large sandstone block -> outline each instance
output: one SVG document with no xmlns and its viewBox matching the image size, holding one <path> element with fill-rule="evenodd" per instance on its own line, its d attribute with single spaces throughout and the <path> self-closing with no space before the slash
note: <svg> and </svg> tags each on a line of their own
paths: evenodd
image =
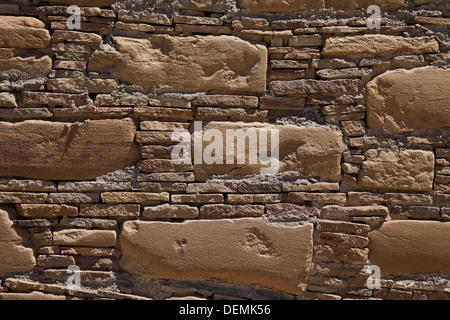
<svg viewBox="0 0 450 320">
<path fill-rule="evenodd" d="M 405 0 L 326 0 L 326 8 L 331 9 L 347 11 L 351 11 L 357 9 L 365 9 L 372 5 L 376 5 L 383 8 L 397 8 L 401 7 L 405 5 Z"/>
<path fill-rule="evenodd" d="M 120 239 L 122 254 L 119 267 L 127 272 L 149 276 L 154 278 L 200 280 L 215 278 L 248 285 L 257 285 L 295 294 L 301 294 L 305 291 L 312 258 L 312 224 L 291 227 L 267 224 L 262 218 L 245 218 L 233 220 L 193 220 L 177 224 L 162 222 L 129 221 L 124 223 Z"/>
<path fill-rule="evenodd" d="M 80 123 L 70 123 L 52 122 L 31 120 L 18 123 L 12 123 L 0 122 L 0 150 L 9 150 L 0 154 L 0 176 L 7 177 L 16 176 L 35 179 L 58 180 L 85 180 L 92 179 L 100 175 L 120 169 L 137 161 L 138 157 L 137 147 L 134 142 L 135 126 L 131 119 L 122 120 L 99 120 Z"/>
<path fill-rule="evenodd" d="M 431 67 L 425 67 L 408 70 L 401 69 L 387 72 L 377 77 L 367 84 L 366 88 L 367 96 L 367 120 L 368 126 L 376 128 L 382 128 L 391 133 L 401 133 L 417 131 L 422 129 L 450 127 L 450 89 L 450 70 L 442 69 Z"/>
<path fill-rule="evenodd" d="M 28 17 L 4 16 L 0 16 L 0 47 L 24 48 L 29 49 L 39 49 L 48 47 L 50 44 L 50 36 L 49 31 L 45 28 L 45 24 L 36 18 Z"/>
<path fill-rule="evenodd" d="M 122 81 L 142 86 L 146 91 L 155 88 L 161 88 L 166 91 L 184 91 L 189 92 L 214 90 L 229 91 L 264 92 L 266 87 L 267 49 L 261 45 L 254 45 L 233 36 L 210 36 L 176 37 L 165 35 L 154 35 L 147 39 L 134 39 L 122 37 L 114 37 L 114 43 L 118 51 L 96 51 L 88 64 L 89 71 L 108 72 L 119 72 Z"/>
<path fill-rule="evenodd" d="M 325 7 L 325 0 L 238 0 L 238 7 L 254 12 L 289 12 L 301 10 L 312 9 L 319 9 Z"/>
<path fill-rule="evenodd" d="M 332 37 L 327 39 L 321 54 L 326 57 L 348 57 L 359 58 L 377 56 L 385 56 L 393 54 L 413 54 L 434 53 L 439 51 L 439 44 L 434 38 L 407 38 L 400 36 L 395 36 L 376 34 L 369 34 L 365 35 L 342 37 Z"/>
<path fill-rule="evenodd" d="M 194 173 L 197 181 L 204 181 L 215 175 L 221 175 L 226 178 L 230 178 L 242 175 L 260 175 L 265 169 L 267 173 L 279 173 L 289 171 L 294 171 L 310 177 L 322 177 L 332 179 L 339 179 L 341 170 L 342 138 L 340 133 L 324 127 L 303 127 L 292 125 L 277 126 L 258 123 L 247 123 L 237 122 L 233 123 L 221 122 L 210 122 L 202 128 L 204 133 L 210 130 L 216 130 L 222 134 L 223 140 L 223 146 L 218 146 L 222 151 L 222 157 L 210 165 L 204 161 L 200 164 L 194 163 Z M 201 150 L 204 158 L 210 154 L 213 143 L 203 142 Z M 263 155 L 276 157 L 268 163 L 263 163 L 260 154 L 264 149 Z M 272 131 L 278 130 L 279 137 L 278 146 L 272 136 Z M 227 136 L 227 130 L 239 137 L 248 136 L 240 142 L 231 135 Z M 232 151 L 230 156 L 234 156 L 234 162 L 228 165 L 227 158 L 228 151 Z M 194 133 L 193 144 L 193 153 L 199 148 Z M 234 139 L 234 150 L 227 150 L 227 146 Z M 239 164 L 237 160 L 238 156 L 243 156 L 245 160 L 244 164 Z M 275 154 L 271 154 L 271 148 L 278 149 L 278 159 Z M 261 143 L 261 139 L 267 139 L 267 148 Z M 255 156 L 256 161 L 251 160 L 252 155 Z M 260 129 L 266 129 L 267 133 L 260 131 Z M 253 131 L 257 135 L 252 135 Z"/>
<path fill-rule="evenodd" d="M 431 191 L 433 186 L 434 166 L 434 154 L 428 151 L 416 150 L 390 151 L 371 149 L 364 154 L 366 160 L 363 163 L 359 174 L 358 183 L 364 187 L 373 188 L 379 188 L 393 190 L 418 191 Z"/>
<path fill-rule="evenodd" d="M 448 245 L 450 241 L 450 222 L 425 221 L 396 220 L 384 223 L 379 229 L 370 232 L 369 237 L 369 258 L 371 263 L 379 266 L 382 274 L 406 275 L 409 274 L 438 272 L 445 273 L 450 273 L 450 246 Z"/>
<path fill-rule="evenodd" d="M 15 214 L 10 210 L 7 211 L 0 209 L 0 264 L 0 275 L 16 272 L 27 272 L 32 270 L 36 264 L 36 260 L 32 249 L 23 246 L 24 239 L 24 235 L 14 228 L 10 216 Z"/>
<path fill-rule="evenodd" d="M 29 57 L 25 57 L 15 56 L 15 57 L 4 59 L 0 59 L 0 78 L 17 80 L 15 79 L 21 79 L 28 78 L 26 79 L 37 78 L 44 78 L 48 76 L 52 68 L 52 59 L 48 56 L 37 57 L 33 56 Z"/>
</svg>

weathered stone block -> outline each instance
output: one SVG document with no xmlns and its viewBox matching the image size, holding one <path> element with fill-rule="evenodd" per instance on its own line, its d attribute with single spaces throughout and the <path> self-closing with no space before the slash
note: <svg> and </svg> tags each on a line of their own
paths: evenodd
<svg viewBox="0 0 450 320">
<path fill-rule="evenodd" d="M 395 36 L 376 34 L 369 34 L 367 35 L 363 35 L 344 37 L 331 37 L 326 40 L 321 54 L 326 57 L 347 57 L 360 58 L 376 56 L 385 56 L 393 54 L 413 54 L 434 53 L 439 51 L 439 44 L 434 38 L 408 38 L 399 36 Z"/>
<path fill-rule="evenodd" d="M 49 31 L 45 29 L 45 24 L 36 18 L 28 17 L 4 16 L 0 16 L 0 47 L 8 47 L 30 49 L 40 49 L 48 47 L 50 44 L 50 36 Z"/>
<path fill-rule="evenodd" d="M 252 12 L 288 12 L 302 10 L 310 9 L 311 8 L 316 9 L 325 8 L 325 0 L 319 0 L 318 1 L 312 0 L 238 0 L 238 7 L 245 9 L 247 9 Z"/>
<path fill-rule="evenodd" d="M 145 207 L 143 213 L 143 217 L 148 219 L 171 218 L 184 219 L 188 219 L 197 218 L 199 214 L 198 208 L 185 205 L 175 205 L 165 204 L 160 206 L 150 207 Z"/>
<path fill-rule="evenodd" d="M 140 206 L 137 204 L 119 204 L 115 205 L 103 204 L 82 204 L 80 207 L 80 216 L 89 217 L 103 217 L 126 218 L 134 218 L 140 216 Z"/>
<path fill-rule="evenodd" d="M 111 230 L 96 230 L 74 229 L 65 229 L 60 231 L 55 231 L 53 234 L 53 241 L 54 245 L 81 246 L 106 247 L 113 247 L 116 242 L 116 232 Z"/>
<path fill-rule="evenodd" d="M 0 78 L 13 79 L 13 80 L 20 79 L 43 78 L 47 77 L 51 71 L 52 65 L 52 60 L 49 56 L 45 56 L 39 57 L 32 56 L 26 57 L 16 56 L 11 58 L 5 59 L 0 59 Z"/>
<path fill-rule="evenodd" d="M 22 245 L 24 241 L 23 234 L 20 233 L 19 230 L 13 227 L 13 223 L 10 219 L 10 217 L 14 216 L 14 212 L 10 209 L 7 211 L 0 209 L 0 233 L 0 256 L 2 257 L 0 260 L 0 275 L 16 272 L 27 272 L 32 270 L 36 266 L 36 261 L 32 248 L 27 248 Z"/>
<path fill-rule="evenodd" d="M 371 263 L 379 266 L 383 274 L 408 275 L 408 274 L 440 272 L 447 273 L 450 271 L 450 248 L 448 244 L 450 240 L 450 223 L 446 222 L 428 221 L 402 221 L 401 220 L 385 222 L 379 229 L 370 232 L 369 237 L 369 257 Z"/>
<path fill-rule="evenodd" d="M 209 90 L 263 92 L 266 86 L 267 49 L 260 45 L 254 45 L 232 36 L 216 36 L 175 37 L 163 35 L 155 35 L 147 39 L 134 39 L 122 37 L 114 37 L 114 43 L 119 51 L 96 51 L 89 62 L 88 70 L 102 72 L 119 72 L 122 81 L 142 86 L 145 90 L 160 87 L 167 91 L 205 91 Z"/>
<path fill-rule="evenodd" d="M 394 190 L 423 191 L 431 191 L 433 186 L 434 166 L 434 155 L 432 152 L 419 150 L 389 151 L 371 149 L 364 154 L 366 159 L 362 164 L 358 179 L 358 183 L 362 186 L 372 188 L 378 188 Z"/>
<path fill-rule="evenodd" d="M 62 205 L 52 204 L 17 204 L 16 207 L 17 211 L 21 216 L 31 218 L 39 217 L 48 218 L 52 218 L 62 216 L 66 217 L 69 216 L 78 216 L 78 208 L 73 206 Z"/>
<path fill-rule="evenodd" d="M 218 148 L 222 148 L 222 158 L 217 160 L 213 166 L 204 162 L 200 164 L 194 164 L 194 171 L 197 181 L 204 181 L 214 175 L 229 177 L 244 175 L 260 174 L 263 169 L 270 170 L 275 169 L 276 172 L 296 171 L 308 176 L 326 177 L 330 179 L 339 179 L 341 170 L 340 165 L 342 150 L 342 139 L 340 133 L 323 127 L 303 127 L 291 125 L 279 126 L 267 125 L 260 123 L 247 123 L 237 122 L 233 123 L 217 122 L 211 122 L 203 127 L 203 132 L 212 129 L 222 133 L 224 145 Z M 258 155 L 254 154 L 258 143 L 257 139 L 266 138 L 267 146 L 267 156 L 270 156 L 272 144 L 279 149 L 279 158 L 271 160 L 269 164 L 262 164 Z M 244 143 L 234 143 L 234 150 L 226 150 L 226 144 L 237 137 L 227 137 L 227 131 L 236 134 L 238 138 L 247 135 Z M 278 130 L 279 136 L 278 147 L 276 141 L 272 139 L 272 130 Z M 227 163 L 226 157 L 228 152 L 235 155 L 234 163 Z M 245 157 L 244 164 L 237 164 L 237 156 Z M 206 142 L 202 145 L 204 156 L 207 148 L 211 148 Z M 267 129 L 265 138 L 260 129 Z M 250 161 L 252 156 L 256 156 L 256 162 Z M 265 147 L 260 144 L 260 152 Z M 256 140 L 251 138 L 254 132 Z M 196 138 L 194 133 L 194 144 Z M 199 147 L 194 145 L 194 149 Z"/>
<path fill-rule="evenodd" d="M 442 69 L 431 67 L 425 67 L 408 70 L 401 70 L 389 71 L 377 77 L 366 86 L 367 98 L 367 122 L 368 126 L 376 128 L 382 128 L 391 133 L 404 133 L 433 128 L 450 127 L 450 105 L 448 102 L 450 99 L 450 93 L 448 89 L 450 86 L 450 70 Z"/>
<path fill-rule="evenodd" d="M 5 177 L 16 176 L 38 179 L 59 180 L 81 180 L 92 179 L 102 174 L 121 169 L 125 166 L 137 161 L 138 155 L 137 148 L 134 143 L 135 127 L 133 122 L 129 119 L 122 120 L 101 120 L 75 124 L 69 123 L 39 121 L 33 120 L 17 123 L 0 122 L 0 149 L 9 151 L 0 155 L 0 175 Z"/>
<path fill-rule="evenodd" d="M 293 227 L 278 226 L 265 223 L 263 219 L 245 218 L 236 220 L 190 221 L 178 224 L 159 222 L 143 222 L 131 221 L 125 222 L 120 239 L 122 247 L 122 256 L 119 264 L 120 268 L 128 272 L 151 276 L 155 278 L 200 280 L 216 278 L 249 285 L 254 284 L 294 294 L 301 294 L 305 291 L 312 257 L 312 232 L 313 228 L 311 224 Z"/>
</svg>

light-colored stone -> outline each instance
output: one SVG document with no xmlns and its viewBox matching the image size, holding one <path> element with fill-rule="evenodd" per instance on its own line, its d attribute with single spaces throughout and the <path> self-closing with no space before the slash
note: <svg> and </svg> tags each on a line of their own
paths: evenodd
<svg viewBox="0 0 450 320">
<path fill-rule="evenodd" d="M 439 51 L 439 44 L 434 38 L 408 38 L 400 36 L 395 36 L 376 34 L 369 34 L 367 35 L 363 35 L 344 37 L 331 37 L 326 40 L 321 54 L 326 57 L 347 57 L 360 58 L 378 56 L 384 56 L 392 54 L 413 54 L 434 53 Z"/>
<path fill-rule="evenodd" d="M 0 149 L 9 151 L 0 155 L 0 174 L 5 177 L 12 176 L 18 176 L 27 178 L 57 180 L 81 180 L 92 179 L 102 174 L 121 169 L 126 165 L 134 163 L 138 156 L 137 148 L 134 143 L 135 125 L 129 118 L 122 120 L 98 120 L 81 123 L 71 123 L 51 122 L 32 120 L 14 124 L 4 122 L 0 122 Z"/>
<path fill-rule="evenodd" d="M 57 295 L 36 291 L 34 291 L 30 293 L 0 293 L 0 300 L 16 300 L 25 301 L 29 300 L 34 301 L 41 300 L 45 301 L 52 300 L 67 300 L 67 297 L 63 295 Z"/>
<path fill-rule="evenodd" d="M 40 49 L 48 47 L 50 44 L 50 36 L 49 31 L 45 29 L 45 24 L 41 21 L 35 18 L 31 17 L 3 16 L 0 16 L 0 47 L 7 47 L 31 49 Z"/>
<path fill-rule="evenodd" d="M 377 188 L 393 190 L 418 191 L 431 191 L 433 186 L 434 166 L 434 154 L 428 151 L 416 150 L 392 151 L 370 149 L 364 155 L 366 160 L 362 164 L 358 179 L 358 183 L 362 186 L 372 188 Z"/>
<path fill-rule="evenodd" d="M 198 181 L 204 181 L 214 175 L 223 175 L 226 177 L 230 177 L 238 175 L 246 175 L 261 174 L 261 169 L 267 168 L 271 165 L 262 165 L 258 157 L 256 164 L 251 164 L 249 156 L 251 155 L 250 144 L 254 147 L 257 142 L 248 142 L 246 138 L 245 153 L 245 165 L 237 164 L 236 158 L 233 164 L 226 164 L 226 154 L 227 130 L 234 130 L 234 133 L 240 133 L 236 130 L 242 129 L 242 133 L 238 135 L 249 134 L 254 130 L 259 139 L 263 133 L 258 129 L 267 129 L 266 138 L 268 155 L 270 155 L 271 139 L 271 130 L 279 130 L 279 156 L 278 169 L 275 165 L 277 161 L 272 161 L 272 167 L 279 170 L 276 172 L 296 171 L 308 176 L 326 177 L 332 179 L 338 179 L 340 176 L 340 162 L 342 151 L 342 139 L 339 133 L 326 128 L 318 127 L 303 127 L 291 125 L 279 126 L 267 125 L 260 123 L 249 123 L 237 122 L 233 123 L 217 122 L 211 122 L 203 127 L 203 132 L 210 129 L 219 130 L 222 134 L 224 142 L 222 164 L 217 164 L 213 166 L 203 163 L 194 165 L 194 173 Z M 238 154 L 238 143 L 235 143 L 234 155 Z M 203 142 L 203 151 L 211 144 Z M 193 140 L 195 144 L 195 134 Z"/>
<path fill-rule="evenodd" d="M 222 0 L 178 0 L 178 2 L 180 9 L 189 10 L 199 11 L 216 12 L 224 12 L 226 9 L 226 5 L 224 1 Z"/>
<path fill-rule="evenodd" d="M 159 87 L 166 91 L 205 91 L 212 90 L 231 91 L 264 92 L 266 85 L 267 49 L 260 45 L 254 45 L 232 36 L 216 36 L 175 37 L 164 35 L 155 35 L 147 39 L 134 39 L 122 37 L 114 37 L 114 43 L 119 51 L 96 51 L 89 62 L 88 70 L 102 72 L 119 72 L 122 81 L 142 86 L 146 90 Z"/>
<path fill-rule="evenodd" d="M 450 93 L 448 89 L 450 86 L 450 70 L 431 67 L 426 67 L 409 70 L 401 70 L 389 71 L 377 77 L 366 86 L 367 98 L 367 122 L 368 126 L 376 128 L 381 128 L 391 133 L 404 133 L 433 128 L 450 127 L 450 102 Z"/>
<path fill-rule="evenodd" d="M 121 234 L 122 256 L 119 264 L 120 268 L 128 272 L 151 276 L 155 278 L 200 280 L 215 278 L 231 281 L 248 285 L 255 284 L 294 294 L 301 294 L 305 291 L 312 257 L 312 232 L 314 227 L 310 224 L 293 227 L 271 225 L 258 218 L 245 218 L 234 220 L 189 221 L 179 224 L 156 222 L 129 221 L 125 223 Z"/>
<path fill-rule="evenodd" d="M 15 96 L 13 94 L 6 92 L 1 92 L 0 95 L 0 107 L 17 107 L 17 104 Z"/>
<path fill-rule="evenodd" d="M 60 231 L 55 231 L 53 234 L 53 241 L 54 245 L 79 246 L 107 247 L 113 247 L 116 242 L 116 232 L 111 230 L 96 230 L 74 229 L 65 229 Z"/>
<path fill-rule="evenodd" d="M 140 216 L 140 206 L 137 204 L 119 204 L 115 205 L 103 204 L 82 204 L 80 207 L 80 216 L 89 217 L 103 217 L 126 218 L 132 218 Z"/>
<path fill-rule="evenodd" d="M 405 5 L 405 0 L 327 0 L 326 5 L 327 9 L 341 10 L 346 11 L 351 11 L 357 9 L 365 9 L 372 5 L 376 5 L 383 8 L 397 8 L 401 7 Z"/>
<path fill-rule="evenodd" d="M 312 9 L 319 9 L 325 7 L 325 0 L 237 0 L 239 8 L 247 9 L 252 12 L 289 12 L 301 10 Z"/>
<path fill-rule="evenodd" d="M 143 217 L 148 219 L 169 218 L 186 219 L 197 218 L 199 214 L 198 208 L 186 205 L 175 205 L 165 204 L 159 206 L 149 207 L 145 207 L 143 211 Z"/>
<path fill-rule="evenodd" d="M 450 237 L 450 222 L 397 220 L 384 223 L 379 229 L 372 231 L 369 235 L 369 258 L 371 263 L 379 266 L 381 270 L 382 274 L 406 275 L 420 273 L 446 273 L 450 272 L 450 249 L 449 245 Z"/>
<path fill-rule="evenodd" d="M 36 264 L 36 260 L 32 249 L 23 246 L 24 238 L 25 234 L 20 232 L 19 229 L 13 227 L 13 222 L 10 220 L 14 218 L 15 213 L 10 209 L 4 210 L 0 208 L 0 257 L 1 255 L 0 264 L 0 275 L 16 272 L 27 272 L 32 270 Z"/>
<path fill-rule="evenodd" d="M 80 6 L 99 7 L 108 7 L 117 2 L 119 1 L 117 0 L 47 0 L 46 2 L 57 4 L 76 5 Z"/>
<path fill-rule="evenodd" d="M 52 59 L 48 56 L 44 56 L 40 57 L 32 56 L 26 57 L 16 56 L 11 58 L 5 59 L 0 59 L 0 77 L 3 78 L 13 79 L 14 80 L 19 79 L 44 78 L 48 76 L 51 70 L 52 66 Z"/>
</svg>

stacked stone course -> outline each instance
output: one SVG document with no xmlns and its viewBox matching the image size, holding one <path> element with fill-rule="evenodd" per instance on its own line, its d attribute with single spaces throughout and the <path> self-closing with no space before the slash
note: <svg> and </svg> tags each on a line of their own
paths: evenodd
<svg viewBox="0 0 450 320">
<path fill-rule="evenodd" d="M 154 1 L 76 0 L 7 0 L 0 3 L 0 299 L 232 299 L 429 299 L 448 300 L 450 291 L 450 67 L 450 4 L 444 0 L 319 0 L 251 0 L 165 1 L 163 6 Z M 254 128 L 277 129 L 280 133 L 280 164 L 278 174 L 260 175 L 261 165 L 177 163 L 172 157 L 175 130 L 194 130 L 194 121 L 202 121 L 203 131 Z M 377 4 L 382 10 L 381 30 L 368 30 L 366 8 Z M 81 30 L 69 30 L 67 7 L 74 4 L 81 8 Z M 69 266 L 80 267 L 81 287 L 67 286 Z M 367 283 L 374 265 L 381 269 L 380 286 L 373 288 Z"/>
</svg>

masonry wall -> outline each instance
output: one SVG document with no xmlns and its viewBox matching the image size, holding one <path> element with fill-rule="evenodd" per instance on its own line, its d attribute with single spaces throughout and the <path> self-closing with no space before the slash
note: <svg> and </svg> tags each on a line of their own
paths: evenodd
<svg viewBox="0 0 450 320">
<path fill-rule="evenodd" d="M 0 3 L 0 299 L 169 299 L 178 297 L 216 299 L 448 299 L 450 290 L 450 105 L 449 2 L 444 0 L 367 0 L 163 1 L 63 0 L 39 1 L 13 0 Z M 232 129 L 243 135 L 254 129 L 279 132 L 279 161 L 276 173 L 267 171 L 267 164 L 227 163 L 206 133 L 223 134 Z M 189 130 L 193 143 L 204 140 L 199 153 L 215 156 L 216 163 L 174 161 L 172 152 L 180 143 L 173 139 L 173 131 Z M 381 10 L 381 30 L 369 30 L 367 6 L 376 4 Z M 81 7 L 81 29 L 68 29 L 69 5 Z M 80 286 L 70 278 L 73 266 L 80 268 Z M 249 143 L 243 153 L 248 161 L 251 154 Z M 370 275 L 379 269 L 380 277 Z"/>
</svg>

